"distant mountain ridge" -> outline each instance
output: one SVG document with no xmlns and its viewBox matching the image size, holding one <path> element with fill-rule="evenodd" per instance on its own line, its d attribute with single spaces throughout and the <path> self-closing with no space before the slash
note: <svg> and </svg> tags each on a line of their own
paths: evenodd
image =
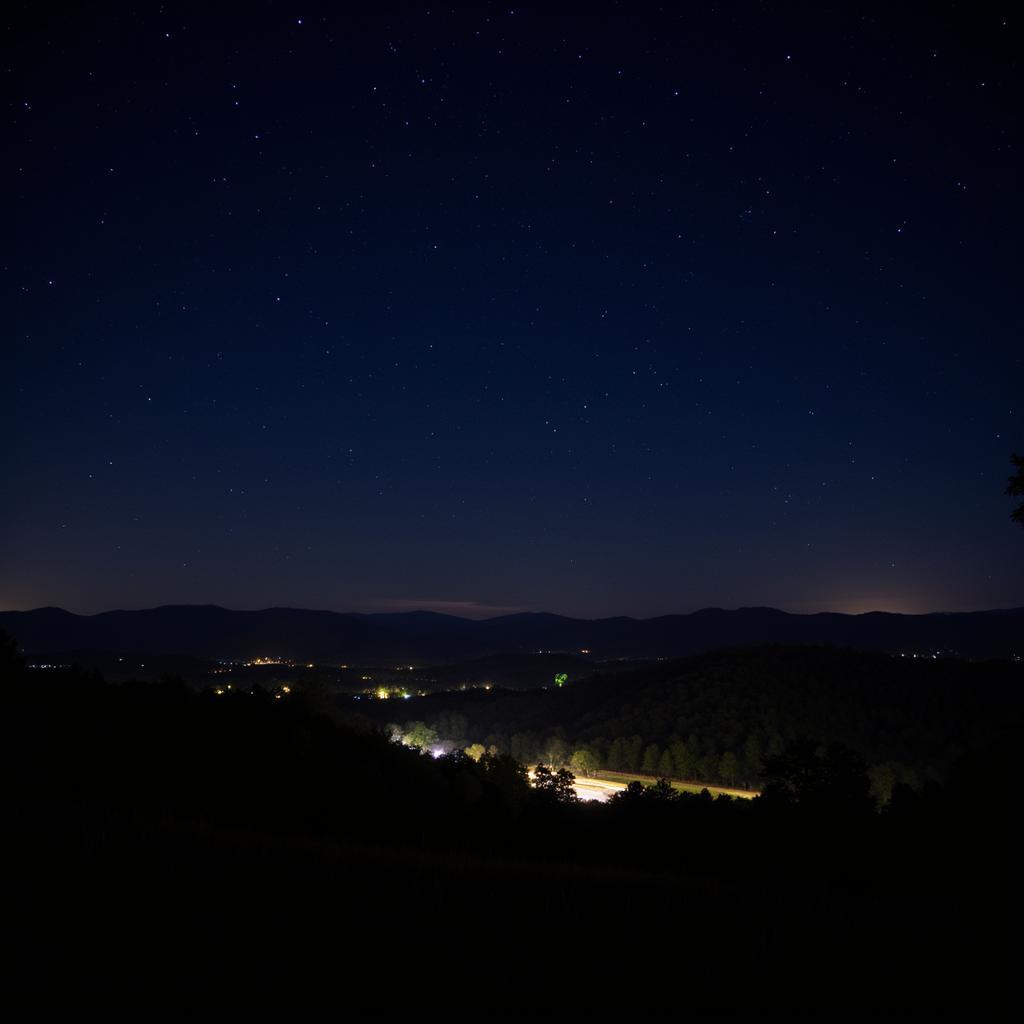
<svg viewBox="0 0 1024 1024">
<path fill-rule="evenodd" d="M 312 661 L 412 660 L 438 663 L 517 651 L 587 651 L 597 658 L 677 657 L 720 648 L 764 644 L 829 644 L 869 650 L 945 651 L 971 657 L 1007 657 L 1024 654 L 1024 608 L 975 612 L 914 615 L 874 612 L 857 615 L 830 613 L 799 615 L 770 608 L 704 609 L 689 614 L 644 618 L 577 619 L 545 613 L 523 613 L 476 621 L 432 612 L 362 614 L 282 608 L 238 612 L 214 605 L 172 605 L 137 611 L 116 610 L 83 617 L 58 608 L 0 612 L 0 628 L 12 634 L 30 657 L 51 656 L 74 650 L 161 654 L 233 659 L 269 655 Z"/>
</svg>

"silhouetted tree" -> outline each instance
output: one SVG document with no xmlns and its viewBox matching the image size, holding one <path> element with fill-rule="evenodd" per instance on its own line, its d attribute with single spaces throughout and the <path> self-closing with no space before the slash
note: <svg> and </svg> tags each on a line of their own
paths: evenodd
<svg viewBox="0 0 1024 1024">
<path fill-rule="evenodd" d="M 492 785 L 500 798 L 508 808 L 515 810 L 530 796 L 530 786 L 526 768 L 514 757 L 508 754 L 487 752 L 480 758 L 479 765 L 483 771 L 485 780 Z"/>
<path fill-rule="evenodd" d="M 645 795 L 649 800 L 666 801 L 674 801 L 678 799 L 678 791 L 674 789 L 669 780 L 665 778 L 660 778 L 653 786 L 647 787 Z"/>
<path fill-rule="evenodd" d="M 573 787 L 574 777 L 571 772 L 563 768 L 553 771 L 546 765 L 542 763 L 537 765 L 534 771 L 534 789 L 549 801 L 560 804 L 577 803 L 579 799 Z"/>
<path fill-rule="evenodd" d="M 865 810 L 874 805 L 869 796 L 870 782 L 865 761 L 860 755 L 839 743 L 833 743 L 824 748 L 809 737 L 800 737 L 790 742 L 780 754 L 765 759 L 762 771 L 765 799 L 771 802 L 788 803 L 810 808 L 838 810 Z"/>
<path fill-rule="evenodd" d="M 1010 458 L 1017 471 L 1009 477 L 1008 486 L 1005 493 L 1009 496 L 1024 496 L 1024 457 L 1013 453 Z M 1020 502 L 1011 514 L 1010 518 L 1024 526 L 1024 502 Z"/>
<path fill-rule="evenodd" d="M 641 782 L 634 780 L 627 784 L 625 788 L 612 795 L 610 801 L 613 805 L 626 806 L 636 805 L 645 799 L 645 792 L 647 788 Z"/>
</svg>

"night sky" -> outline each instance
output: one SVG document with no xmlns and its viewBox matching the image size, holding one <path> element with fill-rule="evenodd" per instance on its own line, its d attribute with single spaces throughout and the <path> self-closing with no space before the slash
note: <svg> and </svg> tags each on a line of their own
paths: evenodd
<svg viewBox="0 0 1024 1024">
<path fill-rule="evenodd" d="M 553 6 L 195 5 L 113 5 L 60 16 L 35 3 L 5 13 L 4 292 L 7 322 L 0 608 L 58 605 L 80 613 L 181 602 L 377 611 L 428 608 L 478 616 L 527 609 L 588 616 L 657 614 L 762 603 L 794 611 L 961 610 L 1024 605 L 1024 532 L 1009 520 L 1009 453 L 1022 450 L 1020 24 L 1015 5 L 598 4 L 555 15 Z"/>
</svg>

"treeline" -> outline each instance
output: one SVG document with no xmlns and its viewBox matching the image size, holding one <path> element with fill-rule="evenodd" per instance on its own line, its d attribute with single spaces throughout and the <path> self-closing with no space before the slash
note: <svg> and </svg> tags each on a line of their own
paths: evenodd
<svg viewBox="0 0 1024 1024">
<path fill-rule="evenodd" d="M 499 692 L 436 695 L 402 704 L 411 717 L 401 727 L 406 732 L 416 720 L 432 731 L 439 743 L 460 746 L 475 743 L 507 753 L 525 763 L 571 764 L 581 753 L 598 768 L 745 788 L 760 788 L 763 758 L 777 756 L 792 739 L 806 734 L 851 747 L 868 761 L 872 791 L 878 803 L 887 803 L 896 785 L 920 786 L 929 780 L 943 780 L 957 758 L 995 742 L 1020 722 L 1024 710 L 1021 665 L 905 658 L 840 649 L 770 647 L 718 652 L 618 675 L 598 674 L 565 687 L 521 693 Z M 380 719 L 388 709 L 371 707 L 367 711 Z"/>
<path fill-rule="evenodd" d="M 542 763 L 588 775 L 602 771 L 641 774 L 665 779 L 752 790 L 762 787 L 764 759 L 781 755 L 786 743 L 778 731 L 749 733 L 739 754 L 729 749 L 719 754 L 714 736 L 703 739 L 692 732 L 686 739 L 676 739 L 665 746 L 645 742 L 640 735 L 617 737 L 609 742 L 601 736 L 589 743 L 574 744 L 565 738 L 564 729 L 546 736 L 541 733 L 512 733 L 504 750 L 504 735 L 492 733 L 484 737 L 489 743 L 471 742 L 469 719 L 459 712 L 442 712 L 427 722 L 415 720 L 389 727 L 389 734 L 410 746 L 509 754 L 522 764 Z M 923 781 L 915 769 L 894 759 L 867 766 L 871 794 L 879 805 L 887 804 L 896 785 L 919 788 Z"/>
</svg>

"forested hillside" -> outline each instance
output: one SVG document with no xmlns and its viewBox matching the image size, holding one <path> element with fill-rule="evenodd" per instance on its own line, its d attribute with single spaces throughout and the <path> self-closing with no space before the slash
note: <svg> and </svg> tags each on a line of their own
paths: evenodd
<svg viewBox="0 0 1024 1024">
<path fill-rule="evenodd" d="M 379 721 L 402 711 L 398 726 L 421 719 L 443 743 L 482 743 L 526 762 L 569 763 L 574 753 L 585 748 L 600 768 L 757 788 L 763 757 L 778 754 L 787 742 L 802 735 L 847 745 L 868 760 L 875 795 L 884 802 L 898 782 L 917 786 L 930 779 L 943 779 L 956 759 L 1018 729 L 1024 714 L 1023 666 L 1007 662 L 971 663 L 956 659 L 904 658 L 832 648 L 769 647 L 710 653 L 623 674 L 599 674 L 563 687 L 521 693 L 485 692 L 442 694 L 400 703 L 399 708 L 362 704 Z"/>
</svg>

